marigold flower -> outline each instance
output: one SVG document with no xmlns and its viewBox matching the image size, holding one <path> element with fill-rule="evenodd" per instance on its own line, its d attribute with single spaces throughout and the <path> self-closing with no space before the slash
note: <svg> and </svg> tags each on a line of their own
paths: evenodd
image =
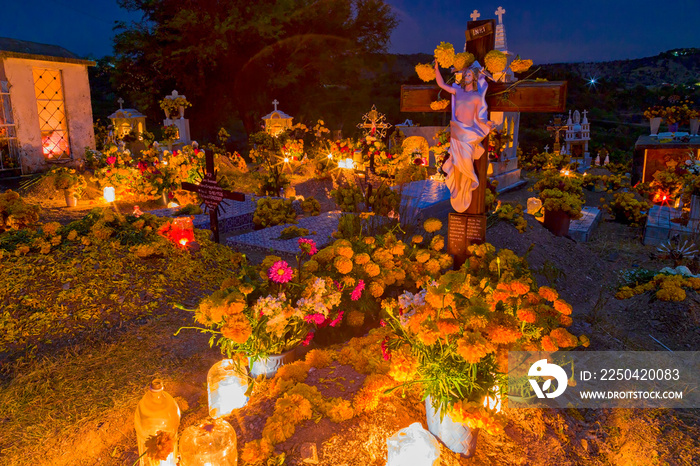
<svg viewBox="0 0 700 466">
<path fill-rule="evenodd" d="M 574 347 L 578 346 L 578 338 L 573 335 L 563 328 L 556 328 L 550 332 L 550 337 L 556 342 L 557 346 L 563 348 Z"/>
<path fill-rule="evenodd" d="M 276 283 L 284 284 L 288 282 L 292 279 L 293 275 L 293 271 L 286 261 L 277 261 L 269 268 L 267 273 L 270 280 Z"/>
<path fill-rule="evenodd" d="M 317 271 L 319 267 L 319 265 L 317 261 L 314 260 L 310 260 L 306 262 L 302 265 L 303 272 L 304 271 L 308 273 L 313 273 Z"/>
<path fill-rule="evenodd" d="M 438 330 L 443 336 L 448 336 L 459 332 L 460 330 L 459 325 L 455 319 L 439 319 L 436 323 Z"/>
<path fill-rule="evenodd" d="M 444 68 L 448 68 L 452 66 L 454 62 L 455 56 L 454 46 L 451 43 L 441 42 L 436 48 L 434 52 L 435 58 L 439 65 Z"/>
<path fill-rule="evenodd" d="M 430 259 L 425 263 L 425 267 L 427 272 L 433 275 L 437 275 L 440 271 L 441 267 L 440 266 L 440 262 L 435 259 Z"/>
<path fill-rule="evenodd" d="M 434 101 L 430 103 L 430 108 L 435 111 L 437 111 L 442 110 L 446 108 L 450 105 L 450 101 L 445 99 L 441 99 L 441 100 Z"/>
<path fill-rule="evenodd" d="M 439 220 L 435 218 L 428 218 L 423 224 L 423 229 L 428 233 L 433 233 L 441 229 L 442 227 L 442 222 Z"/>
<path fill-rule="evenodd" d="M 405 247 L 405 243 L 400 242 L 395 244 L 391 247 L 391 248 L 390 252 L 395 256 L 400 256 L 404 254 Z"/>
<path fill-rule="evenodd" d="M 174 451 L 175 443 L 174 437 L 169 432 L 161 431 L 157 431 L 156 435 L 147 438 L 144 444 L 147 456 L 157 461 L 163 461 L 167 460 L 171 453 Z"/>
<path fill-rule="evenodd" d="M 537 317 L 535 313 L 532 309 L 528 308 L 522 308 L 517 310 L 517 317 L 522 321 L 528 323 L 535 323 Z"/>
<path fill-rule="evenodd" d="M 509 287 L 515 294 L 519 296 L 524 295 L 530 291 L 530 287 L 526 284 L 518 280 L 509 283 Z"/>
<path fill-rule="evenodd" d="M 369 262 L 364 265 L 364 271 L 367 275 L 371 277 L 375 277 L 380 274 L 381 271 L 379 266 L 375 263 L 373 262 Z"/>
<path fill-rule="evenodd" d="M 444 237 L 441 235 L 437 235 L 431 240 L 430 244 L 430 248 L 434 250 L 435 251 L 441 251 L 444 247 L 445 243 L 444 241 Z"/>
<path fill-rule="evenodd" d="M 512 71 L 515 73 L 519 73 L 527 71 L 533 65 L 533 61 L 528 59 L 526 60 L 516 59 L 512 61 L 510 66 Z"/>
<path fill-rule="evenodd" d="M 419 244 L 423 242 L 423 236 L 419 235 L 414 235 L 411 240 L 412 243 L 415 244 Z"/>
<path fill-rule="evenodd" d="M 430 252 L 426 250 L 422 249 L 418 250 L 415 257 L 416 257 L 416 261 L 420 263 L 424 263 L 428 261 L 431 257 Z"/>
<path fill-rule="evenodd" d="M 345 256 L 339 254 L 334 260 L 334 266 L 338 272 L 342 274 L 346 274 L 352 271 L 353 265 L 351 260 Z"/>
<path fill-rule="evenodd" d="M 415 66 L 415 70 L 421 80 L 425 82 L 429 82 L 435 79 L 436 75 L 433 67 L 429 64 L 420 64 Z"/>
<path fill-rule="evenodd" d="M 369 254 L 365 253 L 359 253 L 361 254 L 357 254 L 354 256 L 356 264 L 361 265 L 368 263 L 370 261 L 370 257 Z"/>
<path fill-rule="evenodd" d="M 372 281 L 368 286 L 368 290 L 371 295 L 376 298 L 377 298 L 381 297 L 384 293 L 384 287 L 379 283 L 375 281 Z"/>
<path fill-rule="evenodd" d="M 508 325 L 510 322 L 503 324 L 497 322 L 501 320 L 507 321 L 505 319 L 494 319 L 486 326 L 485 333 L 491 342 L 498 344 L 508 344 L 513 343 L 522 337 L 522 332 L 515 326 Z"/>
<path fill-rule="evenodd" d="M 347 320 L 347 324 L 352 327 L 361 327 L 364 323 L 365 319 L 365 315 L 362 311 L 353 310 L 348 313 Z"/>
<path fill-rule="evenodd" d="M 543 286 L 539 288 L 538 292 L 541 297 L 548 301 L 553 302 L 558 299 L 558 295 L 557 291 L 551 288 L 546 286 Z"/>
<path fill-rule="evenodd" d="M 76 230 L 71 230 L 67 236 L 67 239 L 70 241 L 74 241 L 78 236 L 78 234 Z"/>
<path fill-rule="evenodd" d="M 565 327 L 572 325 L 573 321 L 573 320 L 570 316 L 563 314 L 559 314 L 558 319 L 561 325 Z"/>
<path fill-rule="evenodd" d="M 455 54 L 454 61 L 453 65 L 455 69 L 459 71 L 472 65 L 475 60 L 474 55 L 469 52 L 463 52 Z"/>
<path fill-rule="evenodd" d="M 554 340 L 549 336 L 544 336 L 541 340 L 542 350 L 550 352 L 554 352 L 558 350 L 559 349 L 556 344 Z"/>
<path fill-rule="evenodd" d="M 411 352 L 411 349 L 409 345 L 404 345 L 392 353 L 392 361 L 388 375 L 398 382 L 407 382 L 415 378 L 419 365 L 418 361 Z"/>
<path fill-rule="evenodd" d="M 570 315 L 572 313 L 572 309 L 571 305 L 560 299 L 558 299 L 554 301 L 553 306 L 556 310 L 562 314 L 566 315 Z"/>
<path fill-rule="evenodd" d="M 579 337 L 579 341 L 582 346 L 587 348 L 590 344 L 590 340 L 587 336 L 583 335 L 582 335 L 580 336 Z"/>
<path fill-rule="evenodd" d="M 349 259 L 352 258 L 352 257 L 354 253 L 351 246 L 341 245 L 343 246 L 340 246 L 336 247 L 336 254 L 343 256 Z"/>
<path fill-rule="evenodd" d="M 363 240 L 365 244 L 370 245 L 374 244 L 375 242 L 375 238 L 373 237 L 365 237 Z"/>
<path fill-rule="evenodd" d="M 224 324 L 221 329 L 222 336 L 236 343 L 241 344 L 245 343 L 252 334 L 252 328 L 247 318 L 241 312 L 227 317 Z"/>
</svg>

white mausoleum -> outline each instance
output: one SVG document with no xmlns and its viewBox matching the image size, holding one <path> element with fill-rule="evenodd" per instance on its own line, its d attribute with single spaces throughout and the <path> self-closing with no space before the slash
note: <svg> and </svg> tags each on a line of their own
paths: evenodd
<svg viewBox="0 0 700 466">
<path fill-rule="evenodd" d="M 81 59 L 61 47 L 0 37 L 0 177 L 4 172 L 27 173 L 44 171 L 58 164 L 76 166 L 82 163 L 86 146 L 95 149 L 95 142 L 87 66 L 94 66 L 94 62 Z"/>
</svg>

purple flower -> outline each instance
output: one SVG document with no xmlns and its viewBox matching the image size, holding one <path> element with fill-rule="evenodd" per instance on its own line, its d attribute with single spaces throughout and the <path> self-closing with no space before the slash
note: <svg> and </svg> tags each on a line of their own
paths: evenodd
<svg viewBox="0 0 700 466">
<path fill-rule="evenodd" d="M 360 278 L 357 285 L 351 294 L 351 301 L 355 301 L 359 300 L 362 294 L 362 292 L 365 288 L 365 284 L 363 280 L 361 279 Z"/>
<path fill-rule="evenodd" d="M 293 271 L 286 261 L 277 261 L 272 265 L 268 271 L 268 275 L 270 280 L 276 283 L 284 284 L 288 282 L 292 279 L 293 275 Z"/>
</svg>

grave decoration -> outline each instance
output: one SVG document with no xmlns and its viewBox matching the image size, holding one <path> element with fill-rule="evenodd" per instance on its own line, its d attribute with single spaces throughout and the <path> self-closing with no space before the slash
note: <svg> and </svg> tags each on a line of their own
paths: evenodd
<svg viewBox="0 0 700 466">
<path fill-rule="evenodd" d="M 277 109 L 279 102 L 276 98 L 272 103 L 274 106 L 274 110 L 262 118 L 264 122 L 266 132 L 272 136 L 277 136 L 289 129 L 292 128 L 293 117 Z"/>
<path fill-rule="evenodd" d="M 569 129 L 567 125 L 562 123 L 563 115 L 556 115 L 547 127 L 546 130 L 552 132 L 555 138 L 553 149 L 553 153 L 557 156 L 561 154 L 560 133 Z"/>
<path fill-rule="evenodd" d="M 500 7 L 497 11 L 499 27 L 495 27 L 495 20 L 470 21 L 466 33 L 465 53 L 456 53 L 452 44 L 442 42 L 435 50 L 435 63 L 433 77 L 428 71 L 431 65 L 417 65 L 416 70 L 421 78 L 427 81 L 435 77 L 438 81 L 438 86 L 401 86 L 401 111 L 447 111 L 448 105 L 435 110 L 431 105 L 443 90 L 452 95 L 451 99 L 475 99 L 474 95 L 480 96 L 479 112 L 470 117 L 455 114 L 455 105 L 451 106 L 452 126 L 462 121 L 479 121 L 462 132 L 460 137 L 452 127 L 450 150 L 451 156 L 442 168 L 447 174 L 446 180 L 451 193 L 451 201 L 457 212 L 449 214 L 449 221 L 455 226 L 447 229 L 452 235 L 449 242 L 451 253 L 456 255 L 456 266 L 464 262 L 467 245 L 485 242 L 485 209 L 487 168 L 488 162 L 487 157 L 481 157 L 484 151 L 481 143 L 495 125 L 493 112 L 543 112 L 562 111 L 565 104 L 566 82 L 537 82 L 526 78 L 516 82 L 496 82 L 487 86 L 485 76 L 497 81 L 508 81 L 516 72 L 525 72 L 531 65 L 531 61 L 517 58 L 509 64 L 502 18 L 505 10 Z M 502 177 L 506 186 L 519 179 L 519 173 L 506 165 L 499 168 L 499 175 L 511 172 L 512 176 Z M 437 67 L 450 68 L 455 74 L 445 84 Z M 462 141 L 460 155 L 455 158 L 457 139 Z M 506 125 L 505 117 L 498 115 L 498 123 Z M 506 126 L 515 129 L 515 118 Z M 472 19 L 481 17 L 476 10 L 472 15 Z M 467 236 L 467 232 L 474 232 L 471 238 Z M 486 64 L 486 69 L 481 69 L 481 63 Z"/>
<path fill-rule="evenodd" d="M 170 394 L 165 391 L 161 379 L 156 379 L 150 384 L 149 389 L 138 404 L 135 414 L 135 427 L 139 453 L 140 466 L 176 466 L 178 457 L 177 442 L 177 435 L 180 422 L 180 409 L 177 403 Z"/>
<path fill-rule="evenodd" d="M 139 139 L 142 139 L 142 135 L 146 130 L 146 116 L 137 110 L 132 108 L 123 109 L 124 100 L 120 97 L 117 101 L 119 104 L 120 108 L 107 117 L 111 120 L 114 131 L 114 136 L 118 139 L 123 139 L 132 134 Z"/>
<path fill-rule="evenodd" d="M 213 152 L 207 151 L 205 155 L 205 173 L 201 182 L 197 185 L 192 183 L 186 182 L 181 183 L 182 189 L 188 191 L 197 193 L 202 201 L 202 206 L 209 210 L 210 218 L 210 228 L 212 231 L 215 242 L 219 243 L 219 238 L 218 217 L 220 204 L 226 199 L 237 201 L 245 201 L 245 194 L 236 192 L 232 192 L 222 189 L 216 181 L 216 173 L 214 167 Z"/>
<path fill-rule="evenodd" d="M 542 173 L 540 178 L 534 186 L 535 190 L 539 191 L 539 196 L 544 209 L 544 226 L 558 236 L 564 236 L 568 234 L 570 220 L 580 218 L 583 200 L 582 180 L 576 173 L 567 171 L 548 170 Z"/>
<path fill-rule="evenodd" d="M 565 135 L 565 143 L 566 153 L 571 157 L 572 161 L 578 162 L 580 166 L 585 168 L 591 165 L 591 159 L 588 146 L 590 139 L 590 124 L 587 115 L 587 109 L 580 113 L 578 110 L 574 111 L 573 116 L 570 109 L 566 125 L 567 129 Z M 581 119 L 581 113 L 583 118 Z"/>
<path fill-rule="evenodd" d="M 508 351 L 516 349 L 553 350 L 577 347 L 582 342 L 563 328 L 571 324 L 571 306 L 559 298 L 556 291 L 547 287 L 537 287 L 524 261 L 508 250 L 497 251 L 489 244 L 469 246 L 468 260 L 461 269 L 448 272 L 433 281 L 425 282 L 418 293 L 405 292 L 399 298 L 382 301 L 386 324 L 393 332 L 386 337 L 386 356 L 391 362 L 389 375 L 408 386 L 420 382 L 426 402 L 429 429 L 452 450 L 467 456 L 473 455 L 479 428 L 491 433 L 503 430 L 503 419 L 497 399 L 504 398 Z M 461 429 L 459 436 L 453 429 Z M 446 424 L 453 423 L 447 430 Z"/>
<path fill-rule="evenodd" d="M 191 143 L 189 120 L 184 118 L 184 110 L 191 105 L 184 95 L 178 94 L 177 90 L 173 90 L 172 93 L 159 102 L 161 109 L 164 109 L 166 119 L 162 121 L 165 128 L 171 128 L 172 134 L 165 139 L 171 140 L 178 145 L 186 145 Z M 175 135 L 175 129 L 177 132 Z"/>
</svg>

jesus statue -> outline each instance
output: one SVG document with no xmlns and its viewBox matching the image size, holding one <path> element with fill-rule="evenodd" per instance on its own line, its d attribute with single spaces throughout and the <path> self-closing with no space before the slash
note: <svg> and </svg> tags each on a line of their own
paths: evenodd
<svg viewBox="0 0 700 466">
<path fill-rule="evenodd" d="M 450 191 L 452 207 L 459 213 L 466 211 L 471 203 L 473 191 L 479 186 L 479 181 L 474 168 L 474 161 L 480 158 L 485 151 L 481 143 L 494 127 L 494 123 L 488 120 L 488 109 L 485 99 L 487 88 L 486 78 L 484 70 L 479 68 L 476 61 L 473 66 L 462 71 L 462 78 L 460 84 L 446 85 L 435 62 L 435 69 L 437 84 L 444 90 L 452 94 L 452 118 L 450 124 L 451 133 L 450 148 L 450 156 L 442 167 L 446 175 L 446 184 Z"/>
</svg>

